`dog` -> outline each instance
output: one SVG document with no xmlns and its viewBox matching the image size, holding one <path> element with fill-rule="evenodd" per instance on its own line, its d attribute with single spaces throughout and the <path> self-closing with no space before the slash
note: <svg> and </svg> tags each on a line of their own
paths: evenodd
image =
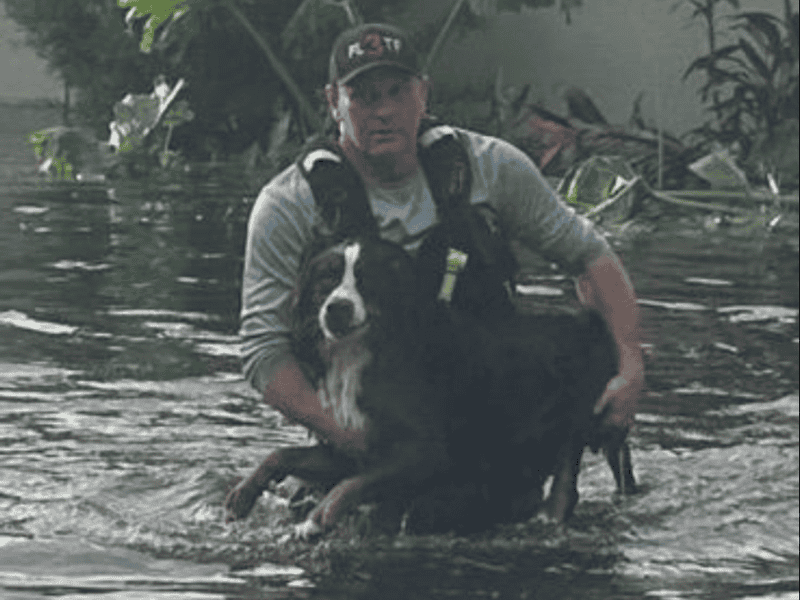
<svg viewBox="0 0 800 600">
<path fill-rule="evenodd" d="M 367 452 L 361 456 L 346 455 L 326 444 L 277 450 L 229 494 L 225 503 L 228 521 L 245 517 L 264 489 L 290 475 L 332 487 L 298 531 L 304 536 L 327 529 L 351 506 L 369 500 L 409 501 L 416 530 L 478 529 L 499 521 L 521 520 L 532 516 L 541 504 L 542 486 L 548 475 L 556 476 L 545 509 L 556 522 L 568 519 L 577 501 L 577 476 L 584 447 L 609 446 L 609 461 L 620 488 L 635 486 L 623 435 L 612 439 L 600 430 L 591 408 L 616 370 L 616 347 L 600 315 L 588 311 L 578 316 L 538 317 L 509 314 L 490 323 L 431 294 L 427 255 L 441 251 L 441 238 L 423 247 L 416 263 L 400 246 L 375 238 L 361 238 L 337 244 L 314 256 L 303 270 L 294 302 L 293 351 L 310 381 L 317 386 L 321 404 L 331 409 L 340 427 L 362 428 L 368 423 Z"/>
<path fill-rule="evenodd" d="M 228 495 L 225 503 L 228 521 L 245 517 L 262 491 L 289 475 L 324 485 L 335 484 L 299 530 L 302 536 L 330 527 L 345 509 L 362 500 L 394 497 L 430 479 L 447 468 L 446 423 L 445 391 L 436 382 L 416 377 L 416 371 L 396 367 L 414 363 L 415 342 L 406 327 L 413 319 L 416 284 L 412 259 L 398 246 L 377 240 L 338 244 L 313 257 L 302 271 L 293 307 L 293 352 L 310 382 L 316 384 L 321 404 L 330 408 L 340 427 L 362 429 L 369 418 L 366 455 L 348 456 L 324 443 L 309 447 L 279 449 L 271 454 L 254 472 Z"/>
</svg>

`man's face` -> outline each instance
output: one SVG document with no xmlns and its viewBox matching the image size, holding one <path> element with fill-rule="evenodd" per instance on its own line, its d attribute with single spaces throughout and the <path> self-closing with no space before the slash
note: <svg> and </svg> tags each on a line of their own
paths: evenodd
<svg viewBox="0 0 800 600">
<path fill-rule="evenodd" d="M 397 69 L 379 67 L 368 71 L 345 84 L 338 84 L 335 89 L 329 88 L 328 97 L 333 116 L 339 126 L 340 140 L 343 144 L 351 144 L 367 158 L 388 158 L 392 155 L 399 156 L 416 152 L 416 141 L 419 124 L 426 110 L 428 86 L 426 81 Z"/>
</svg>

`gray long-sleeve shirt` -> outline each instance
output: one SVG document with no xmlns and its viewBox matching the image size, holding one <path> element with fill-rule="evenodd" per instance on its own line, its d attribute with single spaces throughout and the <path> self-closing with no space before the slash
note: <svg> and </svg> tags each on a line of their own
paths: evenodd
<svg viewBox="0 0 800 600">
<path fill-rule="evenodd" d="M 297 281 L 301 254 L 312 238 L 313 227 L 320 220 L 309 185 L 295 164 L 273 178 L 261 191 L 254 205 L 249 219 L 243 278 L 241 324 L 244 375 L 257 390 L 263 391 L 278 368 L 291 357 L 289 307 L 291 294 Z M 472 174 L 471 203 L 487 202 L 497 211 L 502 227 L 509 238 L 559 264 L 568 271 L 577 274 L 608 248 L 606 241 L 585 218 L 575 213 L 553 190 L 527 155 L 509 143 L 499 139 L 464 130 L 458 130 L 466 141 Z M 368 197 L 382 237 L 402 245 L 409 250 L 415 250 L 431 226 L 436 223 L 436 207 L 423 173 L 420 169 L 416 176 L 400 188 L 367 187 Z"/>
</svg>

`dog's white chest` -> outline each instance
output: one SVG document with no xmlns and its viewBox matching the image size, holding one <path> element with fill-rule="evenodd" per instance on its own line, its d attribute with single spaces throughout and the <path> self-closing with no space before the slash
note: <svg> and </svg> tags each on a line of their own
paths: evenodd
<svg viewBox="0 0 800 600">
<path fill-rule="evenodd" d="M 335 351 L 331 353 L 325 376 L 318 390 L 318 395 L 322 409 L 331 409 L 338 425 L 344 429 L 355 429 L 360 430 L 365 427 L 365 418 L 358 408 L 357 399 L 361 391 L 361 378 L 363 370 L 371 362 L 372 354 L 357 340 L 337 344 Z"/>
</svg>

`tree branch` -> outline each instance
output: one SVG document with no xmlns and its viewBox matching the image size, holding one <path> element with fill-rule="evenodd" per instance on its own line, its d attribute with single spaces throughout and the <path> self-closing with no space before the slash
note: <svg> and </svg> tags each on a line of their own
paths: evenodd
<svg viewBox="0 0 800 600">
<path fill-rule="evenodd" d="M 466 0 L 456 0 L 456 1 L 445 23 L 437 36 L 432 48 L 427 57 L 423 70 L 423 74 L 428 75 L 431 67 L 451 27 L 454 20 L 465 1 Z"/>
<path fill-rule="evenodd" d="M 291 76 L 289 72 L 273 51 L 262 34 L 258 32 L 237 6 L 230 0 L 224 0 L 223 4 L 248 32 L 264 53 L 272 68 L 287 88 L 297 104 L 302 116 L 306 119 L 316 131 L 320 132 L 323 128 L 323 122 L 315 111 Z"/>
</svg>

